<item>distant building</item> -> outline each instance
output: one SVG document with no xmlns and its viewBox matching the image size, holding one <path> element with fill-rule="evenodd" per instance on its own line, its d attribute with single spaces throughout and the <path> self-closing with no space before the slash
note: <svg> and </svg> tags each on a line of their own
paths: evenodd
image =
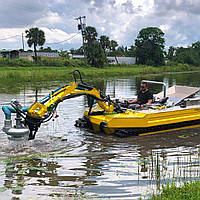
<svg viewBox="0 0 200 200">
<path fill-rule="evenodd" d="M 27 59 L 32 61 L 35 54 L 33 53 L 35 52 L 23 52 L 16 50 L 10 50 L 2 49 L 4 50 L 0 50 L 0 56 L 1 56 L 5 58 L 16 59 L 20 58 Z M 134 57 L 107 57 L 108 62 L 111 64 L 124 64 L 122 63 L 129 64 L 135 64 L 136 62 L 136 58 Z M 59 58 L 59 52 L 37 52 L 37 55 L 42 57 L 55 58 Z M 84 55 L 74 55 L 70 54 L 70 58 L 73 59 L 84 59 Z"/>
<path fill-rule="evenodd" d="M 32 61 L 33 61 L 33 57 L 35 56 L 34 52 L 23 52 L 16 50 L 10 50 L 2 49 L 4 50 L 0 50 L 0 56 L 4 58 L 15 59 L 21 58 L 26 59 Z M 57 58 L 59 57 L 59 53 L 57 52 L 37 52 L 37 55 L 42 57 Z"/>
<path fill-rule="evenodd" d="M 111 64 L 124 64 L 122 63 L 129 64 L 136 64 L 136 58 L 134 57 L 115 57 L 117 58 L 113 57 L 107 57 L 108 62 Z"/>
<path fill-rule="evenodd" d="M 71 54 L 70 58 L 71 56 L 71 59 L 84 59 L 84 55 L 75 55 Z"/>
<path fill-rule="evenodd" d="M 136 58 L 134 57 L 116 57 L 116 60 L 115 57 L 107 57 L 108 62 L 111 64 L 124 64 L 122 63 L 129 64 L 136 64 Z M 84 56 L 82 55 L 71 55 L 69 56 L 73 59 L 84 59 Z"/>
<path fill-rule="evenodd" d="M 42 57 L 57 58 L 59 57 L 59 53 L 57 52 L 37 52 L 37 55 Z M 19 52 L 19 57 L 30 57 L 35 56 L 34 52 Z"/>
<path fill-rule="evenodd" d="M 0 56 L 4 57 L 5 58 L 15 59 L 22 58 L 32 58 L 34 56 L 34 52 L 23 52 L 16 50 L 10 50 L 2 49 L 4 50 L 0 50 Z M 57 52 L 37 52 L 37 55 L 43 57 L 57 58 L 59 57 L 59 53 Z"/>
</svg>

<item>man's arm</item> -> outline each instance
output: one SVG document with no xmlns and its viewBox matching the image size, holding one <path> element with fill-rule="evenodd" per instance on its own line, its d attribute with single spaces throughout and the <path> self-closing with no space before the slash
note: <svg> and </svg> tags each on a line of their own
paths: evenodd
<svg viewBox="0 0 200 200">
<path fill-rule="evenodd" d="M 136 103 L 138 102 L 138 98 L 134 99 L 136 100 L 128 101 L 129 104 Z"/>
<path fill-rule="evenodd" d="M 151 104 L 153 100 L 151 99 L 149 99 L 147 103 L 147 104 Z"/>
<path fill-rule="evenodd" d="M 148 100 L 147 104 L 151 104 L 153 101 L 153 95 L 150 91 Z"/>
<path fill-rule="evenodd" d="M 153 100 L 151 99 L 150 98 L 146 104 L 147 105 L 151 104 Z M 142 105 L 141 104 L 140 109 L 143 109 L 144 107 L 144 105 Z"/>
</svg>

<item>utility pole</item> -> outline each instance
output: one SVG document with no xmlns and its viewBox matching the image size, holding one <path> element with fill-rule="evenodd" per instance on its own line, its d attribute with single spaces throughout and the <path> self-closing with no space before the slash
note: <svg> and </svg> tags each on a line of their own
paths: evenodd
<svg viewBox="0 0 200 200">
<path fill-rule="evenodd" d="M 22 32 L 22 48 L 24 52 L 24 34 Z"/>
<path fill-rule="evenodd" d="M 76 18 L 75 20 L 79 21 L 78 22 L 78 30 L 82 30 L 81 31 L 83 42 L 83 47 L 86 41 L 86 37 L 85 39 L 86 33 L 86 16 L 80 16 Z"/>
</svg>

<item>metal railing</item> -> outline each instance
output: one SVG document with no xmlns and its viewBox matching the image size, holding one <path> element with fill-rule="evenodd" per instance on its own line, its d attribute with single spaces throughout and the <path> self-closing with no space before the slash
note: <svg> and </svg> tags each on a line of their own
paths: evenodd
<svg viewBox="0 0 200 200">
<path fill-rule="evenodd" d="M 166 98 L 166 92 L 167 94 L 166 90 L 167 92 L 166 84 L 163 82 L 154 81 L 146 80 L 142 80 L 142 83 L 149 83 L 156 84 L 163 85 L 163 88 L 164 96 L 162 97 Z"/>
</svg>

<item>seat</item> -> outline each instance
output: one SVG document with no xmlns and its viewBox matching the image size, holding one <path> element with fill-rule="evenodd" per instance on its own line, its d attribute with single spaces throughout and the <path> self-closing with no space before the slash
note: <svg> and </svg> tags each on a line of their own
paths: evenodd
<svg viewBox="0 0 200 200">
<path fill-rule="evenodd" d="M 160 99 L 159 100 L 160 105 L 161 104 L 165 104 L 169 98 L 170 97 L 165 97 Z"/>
</svg>

